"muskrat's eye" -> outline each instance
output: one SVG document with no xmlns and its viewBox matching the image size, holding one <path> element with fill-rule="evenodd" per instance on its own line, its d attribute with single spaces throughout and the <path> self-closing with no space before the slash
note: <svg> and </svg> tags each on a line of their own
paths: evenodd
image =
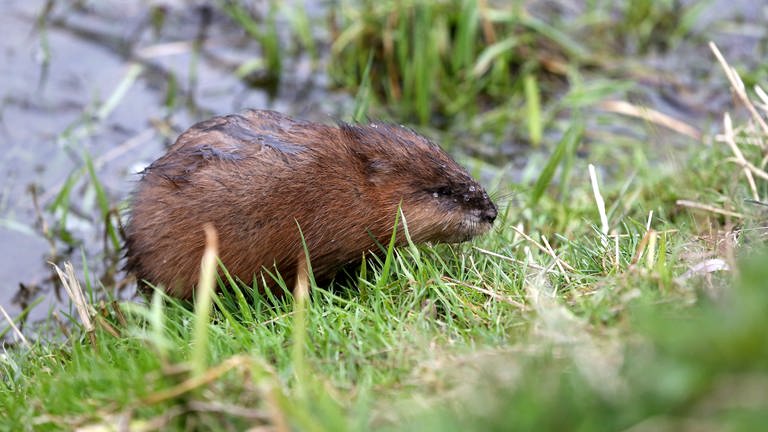
<svg viewBox="0 0 768 432">
<path fill-rule="evenodd" d="M 446 186 L 440 186 L 442 187 L 433 188 L 428 191 L 432 194 L 433 198 L 446 198 L 451 196 L 455 194 L 453 191 L 450 187 Z"/>
</svg>

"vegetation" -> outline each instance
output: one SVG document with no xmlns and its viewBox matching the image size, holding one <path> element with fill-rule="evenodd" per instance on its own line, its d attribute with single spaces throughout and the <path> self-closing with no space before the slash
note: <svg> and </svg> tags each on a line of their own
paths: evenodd
<svg viewBox="0 0 768 432">
<path fill-rule="evenodd" d="M 210 305 L 199 295 L 197 305 L 183 304 L 157 293 L 145 303 L 113 298 L 115 287 L 91 275 L 86 259 L 83 275 L 62 264 L 59 274 L 74 303 L 63 325 L 53 317 L 26 337 L 7 319 L 5 352 L 0 356 L 0 430 L 131 429 L 241 430 L 263 426 L 279 430 L 664 430 L 757 430 L 768 421 L 768 304 L 765 211 L 768 189 L 764 155 L 768 146 L 768 96 L 758 87 L 746 87 L 714 45 L 710 69 L 723 78 L 719 92 L 733 92 L 736 108 L 725 114 L 714 138 L 654 110 L 625 102 L 646 73 L 625 56 L 666 49 L 701 37 L 690 30 L 701 5 L 682 9 L 673 1 L 588 2 L 570 17 L 552 9 L 546 20 L 517 3 L 505 8 L 486 1 L 359 1 L 342 3 L 327 24 L 329 41 L 314 40 L 320 21 L 273 0 L 264 15 L 253 14 L 245 2 L 223 1 L 216 7 L 262 46 L 261 61 L 244 63 L 236 72 L 244 78 L 263 75 L 270 86 L 284 73 L 281 53 L 308 53 L 321 67 L 325 55 L 335 84 L 357 97 L 348 117 L 380 116 L 419 125 L 455 149 L 470 141 L 460 160 L 489 185 L 502 209 L 493 232 L 468 244 L 390 248 L 383 260 L 364 263 L 357 280 L 322 288 L 307 279 L 281 299 L 262 295 L 211 272 L 203 285 L 220 285 Z M 104 226 L 106 255 L 115 251 L 119 233 L 114 200 L 101 184 L 91 158 L 86 156 L 48 209 L 56 222 L 48 232 L 51 240 L 76 244 L 63 221 L 68 216 L 73 185 L 81 179 L 93 187 L 94 209 Z M 512 176 L 503 156 L 513 141 L 533 144 L 523 167 Z M 580 36 L 620 33 L 616 46 Z M 765 83 L 766 64 L 755 66 L 751 81 Z M 65 132 L 68 138 L 91 130 L 82 125 Z M 105 117 L 120 100 L 108 99 L 101 111 Z M 282 20 L 291 24 L 289 34 L 278 34 Z M 670 133 L 645 133 L 657 126 Z"/>
</svg>

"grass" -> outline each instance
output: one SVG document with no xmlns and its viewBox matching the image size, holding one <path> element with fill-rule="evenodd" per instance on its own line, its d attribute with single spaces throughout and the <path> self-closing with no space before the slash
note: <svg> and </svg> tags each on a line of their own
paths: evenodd
<svg viewBox="0 0 768 432">
<path fill-rule="evenodd" d="M 600 121 L 617 122 L 615 114 L 594 112 L 594 105 L 623 96 L 632 87 L 631 79 L 604 65 L 607 57 L 572 35 L 607 26 L 599 2 L 591 2 L 574 29 L 541 22 L 521 9 L 493 10 L 483 2 L 390 2 L 345 3 L 332 25 L 338 28 L 331 50 L 338 82 L 356 95 L 350 118 L 389 111 L 392 117 L 446 127 L 445 139 L 481 138 L 486 130 L 497 147 L 515 120 L 534 146 L 518 181 L 509 180 L 505 169 L 478 156 L 461 160 L 474 172 L 486 176 L 501 209 L 494 231 L 468 244 L 390 247 L 384 259 L 365 262 L 357 282 L 319 288 L 309 277 L 287 298 L 257 296 L 251 288 L 233 284 L 226 273 L 215 282 L 210 271 L 203 284 L 218 284 L 222 292 L 187 305 L 157 293 L 145 302 L 99 299 L 115 287 L 101 284 L 84 257 L 80 272 L 63 265 L 62 281 L 79 301 L 60 327 L 53 317 L 23 342 L 7 343 L 0 358 L 0 430 L 183 429 L 370 430 L 758 430 L 768 419 L 768 332 L 765 205 L 768 186 L 762 160 L 768 141 L 764 95 L 752 87 L 742 89 L 739 77 L 721 60 L 739 108 L 724 119 L 716 137 L 685 141 L 662 155 L 666 144 L 600 129 Z M 85 155 L 83 165 L 65 182 L 49 210 L 56 218 L 66 219 L 78 182 L 85 180 L 110 251 L 119 232 L 107 191 L 99 181 L 95 160 Z M 637 1 L 624 15 L 625 37 L 647 50 L 666 29 L 673 44 L 678 30 L 664 19 L 691 21 L 692 9 L 677 17 L 667 13 L 675 2 L 659 2 L 656 10 Z M 224 11 L 264 46 L 266 76 L 280 76 L 278 23 L 284 13 L 271 1 L 262 26 L 240 2 L 223 2 Z M 297 13 L 284 19 L 296 26 L 296 46 L 312 52 L 322 46 L 307 37 L 308 16 Z M 132 70 L 92 121 L 107 117 L 138 72 Z M 63 134 L 73 142 L 90 131 L 90 117 Z M 645 129 L 660 123 L 636 107 Z M 60 240 L 75 243 L 63 220 L 52 226 L 68 234 Z M 523 60 L 530 46 L 549 47 Z M 9 324 L 5 339 L 22 338 Z M 597 77 L 586 69 L 605 68 Z"/>
</svg>

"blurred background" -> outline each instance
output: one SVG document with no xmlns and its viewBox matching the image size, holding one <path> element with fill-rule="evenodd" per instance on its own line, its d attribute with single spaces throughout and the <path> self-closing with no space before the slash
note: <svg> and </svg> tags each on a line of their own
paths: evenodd
<svg viewBox="0 0 768 432">
<path fill-rule="evenodd" d="M 529 189 L 564 133 L 578 123 L 585 133 L 575 155 L 602 165 L 605 184 L 644 171 L 673 170 L 717 128 L 724 110 L 732 103 L 724 77 L 707 44 L 713 40 L 749 86 L 768 79 L 768 5 L 752 0 L 640 0 L 636 1 L 578 0 L 303 1 L 299 0 L 221 1 L 1 0 L 0 41 L 0 167 L 4 180 L 0 195 L 0 304 L 16 315 L 45 316 L 60 297 L 48 262 L 73 261 L 77 267 L 89 266 L 92 284 L 120 290 L 120 230 L 130 194 L 141 170 L 164 151 L 184 129 L 204 118 L 251 108 L 273 109 L 318 122 L 380 119 L 409 125 L 438 141 L 511 206 L 517 191 Z M 569 226 L 556 226 L 552 229 L 567 233 Z M 536 217 L 523 211 L 516 218 Z"/>
</svg>

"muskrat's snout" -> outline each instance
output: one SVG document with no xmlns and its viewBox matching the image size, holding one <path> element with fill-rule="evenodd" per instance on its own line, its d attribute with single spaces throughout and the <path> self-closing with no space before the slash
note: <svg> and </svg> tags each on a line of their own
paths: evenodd
<svg viewBox="0 0 768 432">
<path fill-rule="evenodd" d="M 467 188 L 463 196 L 463 204 L 453 212 L 440 212 L 444 217 L 444 228 L 433 240 L 441 241 L 450 243 L 467 241 L 476 236 L 481 235 L 489 231 L 498 215 L 498 211 L 496 206 L 481 186 L 474 184 Z M 440 216 L 434 215 L 436 221 Z"/>
<path fill-rule="evenodd" d="M 495 204 L 486 195 L 485 206 L 481 211 L 480 216 L 481 221 L 492 225 L 496 218 L 498 214 L 497 208 Z"/>
<path fill-rule="evenodd" d="M 477 235 L 489 231 L 498 215 L 498 211 L 496 206 L 483 190 L 483 197 L 480 203 L 472 213 L 477 218 L 478 222 Z"/>
<path fill-rule="evenodd" d="M 485 190 L 479 185 L 473 185 L 468 187 L 467 191 L 464 195 L 464 200 L 471 216 L 479 225 L 488 224 L 487 228 L 490 229 L 498 214 L 497 208 Z"/>
</svg>

